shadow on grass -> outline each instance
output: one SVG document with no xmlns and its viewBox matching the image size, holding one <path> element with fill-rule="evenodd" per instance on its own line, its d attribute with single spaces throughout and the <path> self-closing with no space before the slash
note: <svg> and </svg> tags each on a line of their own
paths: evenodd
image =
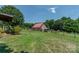
<svg viewBox="0 0 79 59">
<path fill-rule="evenodd" d="M 21 51 L 19 52 L 13 52 L 16 53 L 30 53 L 25 51 Z"/>
<path fill-rule="evenodd" d="M 30 53 L 25 51 L 24 51 L 20 51 L 20 53 Z"/>
<path fill-rule="evenodd" d="M 13 51 L 12 49 L 8 47 L 5 43 L 0 43 L 0 53 L 9 53 Z"/>
</svg>

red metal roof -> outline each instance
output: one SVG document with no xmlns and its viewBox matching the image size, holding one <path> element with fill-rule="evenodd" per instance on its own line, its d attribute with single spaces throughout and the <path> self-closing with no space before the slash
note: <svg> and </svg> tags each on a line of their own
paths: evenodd
<svg viewBox="0 0 79 59">
<path fill-rule="evenodd" d="M 40 27 L 44 24 L 42 23 L 36 23 L 36 24 L 31 27 L 34 28 L 42 28 Z"/>
</svg>

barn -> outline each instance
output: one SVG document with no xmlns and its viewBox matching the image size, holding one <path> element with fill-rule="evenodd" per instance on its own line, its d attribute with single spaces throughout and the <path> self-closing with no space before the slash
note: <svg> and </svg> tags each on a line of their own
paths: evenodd
<svg viewBox="0 0 79 59">
<path fill-rule="evenodd" d="M 34 30 L 39 30 L 44 31 L 48 29 L 45 25 L 44 23 L 37 23 L 33 25 L 32 28 Z"/>
</svg>

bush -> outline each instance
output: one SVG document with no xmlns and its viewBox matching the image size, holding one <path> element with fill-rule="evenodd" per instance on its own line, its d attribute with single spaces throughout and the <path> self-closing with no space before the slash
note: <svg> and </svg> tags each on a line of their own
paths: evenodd
<svg viewBox="0 0 79 59">
<path fill-rule="evenodd" d="M 0 29 L 0 33 L 3 33 L 4 31 L 1 27 Z"/>
<path fill-rule="evenodd" d="M 0 53 L 8 53 L 13 52 L 13 49 L 9 48 L 5 43 L 0 43 Z"/>
<path fill-rule="evenodd" d="M 13 30 L 13 31 L 15 34 L 19 34 L 21 30 L 21 27 L 19 26 L 15 26 Z"/>
</svg>

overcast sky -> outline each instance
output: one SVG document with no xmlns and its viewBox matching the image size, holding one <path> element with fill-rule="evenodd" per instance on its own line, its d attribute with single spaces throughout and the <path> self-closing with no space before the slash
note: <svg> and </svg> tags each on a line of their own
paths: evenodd
<svg viewBox="0 0 79 59">
<path fill-rule="evenodd" d="M 22 12 L 25 18 L 24 17 L 26 23 L 27 22 L 44 22 L 45 20 L 52 19 L 56 19 L 60 18 L 64 16 L 74 18 L 75 19 L 79 17 L 79 5 L 70 5 L 72 6 L 64 5 L 18 5 L 14 7 L 18 8 L 21 12 Z M 0 5 L 0 7 L 1 7 L 1 6 Z"/>
</svg>

